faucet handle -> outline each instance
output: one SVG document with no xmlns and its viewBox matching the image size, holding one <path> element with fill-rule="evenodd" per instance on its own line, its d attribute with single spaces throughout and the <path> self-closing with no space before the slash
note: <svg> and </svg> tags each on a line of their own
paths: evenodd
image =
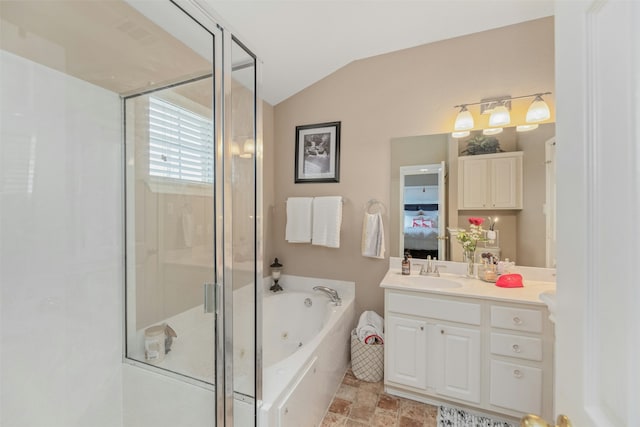
<svg viewBox="0 0 640 427">
<path fill-rule="evenodd" d="M 427 263 L 422 263 L 421 266 L 420 273 L 418 274 L 424 275 L 429 272 L 430 272 L 428 267 Z"/>
<path fill-rule="evenodd" d="M 439 268 L 447 268 L 447 266 L 443 264 L 436 264 L 434 267 L 434 273 L 439 274 Z"/>
</svg>

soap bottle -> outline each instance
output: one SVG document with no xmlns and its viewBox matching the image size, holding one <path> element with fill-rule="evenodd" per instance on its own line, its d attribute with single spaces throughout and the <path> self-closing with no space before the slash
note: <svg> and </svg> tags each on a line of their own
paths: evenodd
<svg viewBox="0 0 640 427">
<path fill-rule="evenodd" d="M 410 261 L 409 258 L 409 254 L 407 253 L 405 253 L 404 258 L 402 261 L 402 275 L 410 275 L 411 271 Z"/>
</svg>

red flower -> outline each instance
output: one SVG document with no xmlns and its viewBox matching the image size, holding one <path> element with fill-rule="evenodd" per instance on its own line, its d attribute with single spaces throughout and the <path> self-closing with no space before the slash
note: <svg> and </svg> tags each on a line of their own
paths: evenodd
<svg viewBox="0 0 640 427">
<path fill-rule="evenodd" d="M 481 226 L 484 221 L 484 219 L 483 218 L 475 217 L 470 217 L 468 220 L 470 224 L 477 226 Z"/>
</svg>

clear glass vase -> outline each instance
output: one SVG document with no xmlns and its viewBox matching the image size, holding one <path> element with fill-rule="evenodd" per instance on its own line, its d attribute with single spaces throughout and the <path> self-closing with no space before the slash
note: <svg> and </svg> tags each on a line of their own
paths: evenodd
<svg viewBox="0 0 640 427">
<path fill-rule="evenodd" d="M 466 264 L 466 277 L 473 278 L 475 278 L 475 250 L 470 250 L 466 249 L 468 250 L 464 250 L 463 256 L 463 260 Z"/>
</svg>

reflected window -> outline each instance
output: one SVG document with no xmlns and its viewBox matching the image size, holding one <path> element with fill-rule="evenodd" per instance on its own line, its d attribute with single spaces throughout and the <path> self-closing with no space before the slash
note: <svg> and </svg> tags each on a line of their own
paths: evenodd
<svg viewBox="0 0 640 427">
<path fill-rule="evenodd" d="M 155 97 L 149 97 L 149 172 L 151 176 L 202 183 L 213 183 L 213 128 L 211 120 L 185 108 Z"/>
</svg>

